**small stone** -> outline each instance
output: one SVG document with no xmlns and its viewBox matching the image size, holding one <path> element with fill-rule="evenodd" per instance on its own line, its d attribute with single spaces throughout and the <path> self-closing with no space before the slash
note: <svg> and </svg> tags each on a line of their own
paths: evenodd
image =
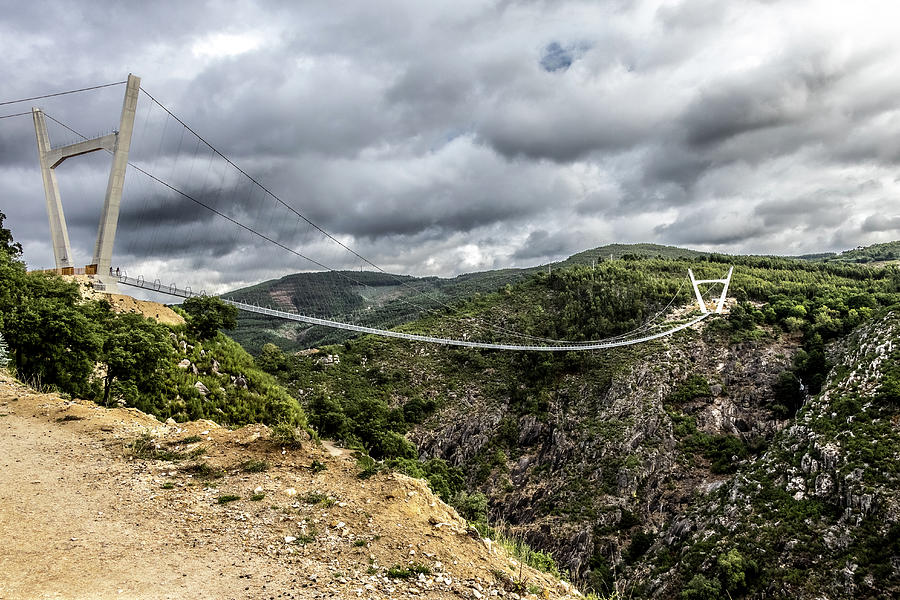
<svg viewBox="0 0 900 600">
<path fill-rule="evenodd" d="M 297 492 L 295 488 L 287 488 L 284 492 L 287 496 L 292 497 L 297 495 Z"/>
<path fill-rule="evenodd" d="M 297 538 L 294 536 L 285 536 L 284 539 L 285 543 L 289 544 L 294 542 Z"/>
</svg>

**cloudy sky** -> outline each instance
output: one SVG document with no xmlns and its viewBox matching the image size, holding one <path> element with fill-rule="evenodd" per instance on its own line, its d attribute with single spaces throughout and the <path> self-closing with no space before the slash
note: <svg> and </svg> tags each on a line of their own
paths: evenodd
<svg viewBox="0 0 900 600">
<path fill-rule="evenodd" d="M 329 266 L 359 268 L 358 259 L 325 242 L 290 210 L 297 210 L 386 270 L 417 275 L 452 275 L 467 271 L 544 263 L 590 247 L 616 242 L 652 242 L 728 252 L 796 254 L 841 249 L 900 238 L 898 163 L 900 159 L 900 6 L 894 1 L 589 1 L 328 2 L 6 2 L 0 29 L 0 102 L 124 79 L 130 71 L 140 76 L 145 89 L 282 200 L 288 209 L 238 175 L 141 95 L 132 158 L 161 178 L 288 246 Z M 130 170 L 114 261 L 133 272 L 217 291 L 312 267 L 308 262 L 252 236 Z M 0 120 L 0 207 L 34 267 L 52 264 L 48 227 L 31 120 L 27 116 Z M 97 154 L 66 162 L 58 173 L 76 261 L 90 262 L 110 157 Z M 28 110 L 34 104 L 81 133 L 97 136 L 116 127 L 124 89 L 120 87 L 0 107 L 0 116 Z M 75 135 L 50 122 L 53 144 L 75 142 Z"/>
</svg>

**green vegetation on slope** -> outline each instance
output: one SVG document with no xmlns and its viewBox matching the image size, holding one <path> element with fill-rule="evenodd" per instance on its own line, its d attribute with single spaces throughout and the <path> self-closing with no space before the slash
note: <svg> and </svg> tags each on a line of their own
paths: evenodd
<svg viewBox="0 0 900 600">
<path fill-rule="evenodd" d="M 897 459 L 900 454 L 900 398 L 897 394 L 900 352 L 890 346 L 900 333 L 900 314 L 896 309 L 851 335 L 846 354 L 828 378 L 827 392 L 811 400 L 799 411 L 794 425 L 782 431 L 769 450 L 699 506 L 690 517 L 695 524 L 668 544 L 659 546 L 644 561 L 658 570 L 671 567 L 670 577 L 680 581 L 682 598 L 777 597 L 836 597 L 889 598 L 900 594 L 900 574 L 895 565 L 900 552 L 900 523 L 896 513 L 900 474 Z M 641 592 L 654 593 L 648 585 Z"/>
<path fill-rule="evenodd" d="M 56 390 L 109 405 L 120 404 L 132 406 L 159 417 L 180 420 L 207 418 L 232 426 L 253 422 L 276 423 L 305 426 L 305 416 L 299 405 L 272 377 L 258 369 L 250 355 L 216 329 L 233 323 L 233 309 L 216 299 L 200 298 L 185 303 L 187 326 L 169 327 L 135 314 L 115 314 L 107 301 L 82 301 L 77 284 L 47 274 L 27 274 L 8 230 L 0 229 L 0 332 L 8 344 L 12 365 L 18 377 L 38 388 Z"/>
<path fill-rule="evenodd" d="M 602 353 L 513 353 L 461 350 L 363 336 L 315 354 L 287 355 L 270 345 L 258 360 L 300 396 L 315 428 L 388 462 L 411 461 L 416 454 L 448 460 L 464 474 L 469 494 L 480 490 L 488 499 L 486 510 L 507 520 L 553 518 L 566 523 L 593 524 L 595 535 L 628 550 L 614 557 L 600 551 L 590 559 L 587 579 L 598 592 L 608 593 L 613 572 L 628 564 L 640 564 L 654 537 L 638 513 L 644 491 L 639 484 L 630 510 L 621 510 L 620 486 L 638 476 L 641 465 L 666 444 L 661 432 L 649 440 L 654 444 L 625 455 L 608 454 L 577 467 L 573 461 L 534 463 L 525 474 L 534 485 L 543 477 L 555 477 L 553 486 L 517 508 L 529 517 L 516 516 L 507 501 L 522 481 L 512 482 L 510 473 L 521 460 L 550 460 L 555 447 L 540 435 L 560 430 L 559 419 L 579 415 L 577 422 L 565 426 L 566 435 L 608 439 L 614 447 L 627 441 L 616 437 L 631 426 L 626 415 L 609 414 L 603 403 L 614 380 L 662 349 L 660 342 Z M 769 410 L 773 418 L 788 419 L 798 411 L 807 392 L 819 392 L 830 369 L 825 347 L 900 299 L 900 271 L 891 266 L 875 269 L 853 265 L 812 263 L 782 258 L 705 255 L 693 259 L 650 255 L 542 271 L 497 292 L 468 298 L 443 315 L 430 315 L 402 327 L 407 331 L 458 336 L 461 325 L 482 322 L 534 336 L 578 340 L 614 335 L 633 328 L 661 309 L 675 296 L 675 306 L 693 301 L 691 289 L 683 284 L 688 267 L 701 277 L 720 277 L 732 263 L 736 267 L 730 295 L 740 300 L 728 318 L 709 321 L 705 333 L 711 344 L 740 345 L 784 337 L 802 344 L 779 378 Z M 709 379 L 686 379 L 669 397 L 677 454 L 691 458 L 690 464 L 719 476 L 739 472 L 767 447 L 747 437 L 701 432 L 682 406 L 712 393 Z M 738 593 L 754 576 L 753 555 L 726 550 L 703 579 L 684 580 L 686 594 L 718 586 L 722 593 Z M 413 431 L 415 440 L 431 440 L 440 431 L 447 440 L 424 449 L 413 447 L 404 435 Z M 490 341 L 509 340 L 497 331 L 483 330 L 479 337 Z M 552 542 L 547 536 L 528 540 L 533 543 Z M 449 424 L 436 415 L 457 419 Z"/>
<path fill-rule="evenodd" d="M 857 263 L 862 264 L 887 262 L 900 260 L 900 241 L 894 241 L 885 243 L 871 245 L 866 247 L 859 247 L 855 249 L 837 253 L 825 253 L 805 255 L 797 258 L 805 260 L 844 263 Z"/>
</svg>

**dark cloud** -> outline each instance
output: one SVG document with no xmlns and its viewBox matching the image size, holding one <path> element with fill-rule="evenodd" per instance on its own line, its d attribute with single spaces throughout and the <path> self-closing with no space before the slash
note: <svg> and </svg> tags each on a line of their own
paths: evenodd
<svg viewBox="0 0 900 600">
<path fill-rule="evenodd" d="M 17 4 L 0 21 L 0 38 L 5 39 L 2 101 L 123 79 L 130 70 L 143 77 L 143 87 L 292 208 L 287 208 L 249 181 L 142 94 L 138 108 L 131 161 L 202 203 L 319 262 L 342 268 L 359 268 L 359 261 L 307 226 L 291 209 L 300 212 L 387 269 L 423 275 L 544 262 L 591 245 L 620 241 L 653 241 L 729 251 L 804 253 L 884 241 L 897 234 L 897 216 L 885 208 L 898 193 L 900 85 L 892 75 L 900 50 L 892 24 L 899 15 L 893 3 L 877 0 L 868 17 L 856 7 L 820 0 L 753 4 L 753 10 L 713 0 L 670 2 L 507 1 L 489 4 L 423 3 L 412 0 L 349 4 L 315 0 L 303 3 L 146 3 L 142 6 L 52 2 Z M 131 169 L 128 173 L 116 253 L 122 264 L 152 275 L 221 288 L 314 267 Z M 45 265 L 50 258 L 44 200 L 30 116 L 0 120 L 0 204 L 30 263 Z M 67 162 L 58 173 L 75 256 L 90 260 L 110 157 L 94 155 Z M 7 106 L 0 115 L 29 110 L 33 103 L 81 134 L 95 136 L 117 127 L 122 87 Z M 53 144 L 76 142 L 77 135 L 50 121 Z"/>
<path fill-rule="evenodd" d="M 672 223 L 658 226 L 654 230 L 667 241 L 678 244 L 713 246 L 720 246 L 741 243 L 764 234 L 769 231 L 764 224 L 739 213 L 733 212 L 719 211 L 711 208 L 705 211 L 695 211 L 685 215 Z"/>
<path fill-rule="evenodd" d="M 872 214 L 865 218 L 862 224 L 862 231 L 867 233 L 876 232 L 888 232 L 895 235 L 900 234 L 900 215 Z"/>
<path fill-rule="evenodd" d="M 571 246 L 572 237 L 567 233 L 559 232 L 552 236 L 548 231 L 539 229 L 531 232 L 521 247 L 514 252 L 512 258 L 519 260 L 524 260 L 547 257 L 548 256 L 558 256 L 572 249 Z"/>
<path fill-rule="evenodd" d="M 778 227 L 790 224 L 796 227 L 816 228 L 829 227 L 834 227 L 844 222 L 852 211 L 846 198 L 822 190 L 809 195 L 787 200 L 773 200 L 765 201 L 757 205 L 754 210 L 755 215 L 761 218 L 763 224 L 767 227 Z"/>
</svg>

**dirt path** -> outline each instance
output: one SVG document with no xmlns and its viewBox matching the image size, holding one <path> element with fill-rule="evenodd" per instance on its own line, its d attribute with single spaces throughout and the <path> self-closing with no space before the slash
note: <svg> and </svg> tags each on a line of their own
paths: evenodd
<svg viewBox="0 0 900 600">
<path fill-rule="evenodd" d="M 323 448 L 328 452 L 330 456 L 335 457 L 339 457 L 344 455 L 349 452 L 347 449 L 336 446 L 334 442 L 329 440 L 322 440 L 321 443 Z"/>
<path fill-rule="evenodd" d="M 183 532 L 184 513 L 153 503 L 159 487 L 158 478 L 143 462 L 124 461 L 108 447 L 122 444 L 118 439 L 94 440 L 80 432 L 77 421 L 57 426 L 18 410 L 15 400 L 0 409 L 0 466 L 0 598 L 11 600 L 18 598 L 284 598 L 283 591 L 295 588 L 297 572 L 267 570 L 266 559 L 249 552 L 228 530 Z M 294 597 L 315 598 L 311 591 Z"/>
<path fill-rule="evenodd" d="M 280 448 L 267 440 L 267 430 L 259 425 L 231 431 L 207 421 L 167 426 L 133 409 L 106 410 L 91 403 L 35 394 L 0 374 L 0 600 L 53 598 L 132 599 L 478 598 L 495 594 L 511 598 L 568 597 L 568 586 L 526 567 L 521 584 L 514 581 L 520 565 L 495 545 L 470 536 L 464 520 L 433 496 L 423 482 L 400 475 L 380 474 L 362 482 L 353 460 L 308 443 L 297 449 Z M 157 448 L 181 454 L 178 461 L 135 458 L 129 444 L 141 436 L 151 436 Z M 405 579 L 391 576 L 388 568 L 417 566 L 428 568 Z"/>
</svg>

